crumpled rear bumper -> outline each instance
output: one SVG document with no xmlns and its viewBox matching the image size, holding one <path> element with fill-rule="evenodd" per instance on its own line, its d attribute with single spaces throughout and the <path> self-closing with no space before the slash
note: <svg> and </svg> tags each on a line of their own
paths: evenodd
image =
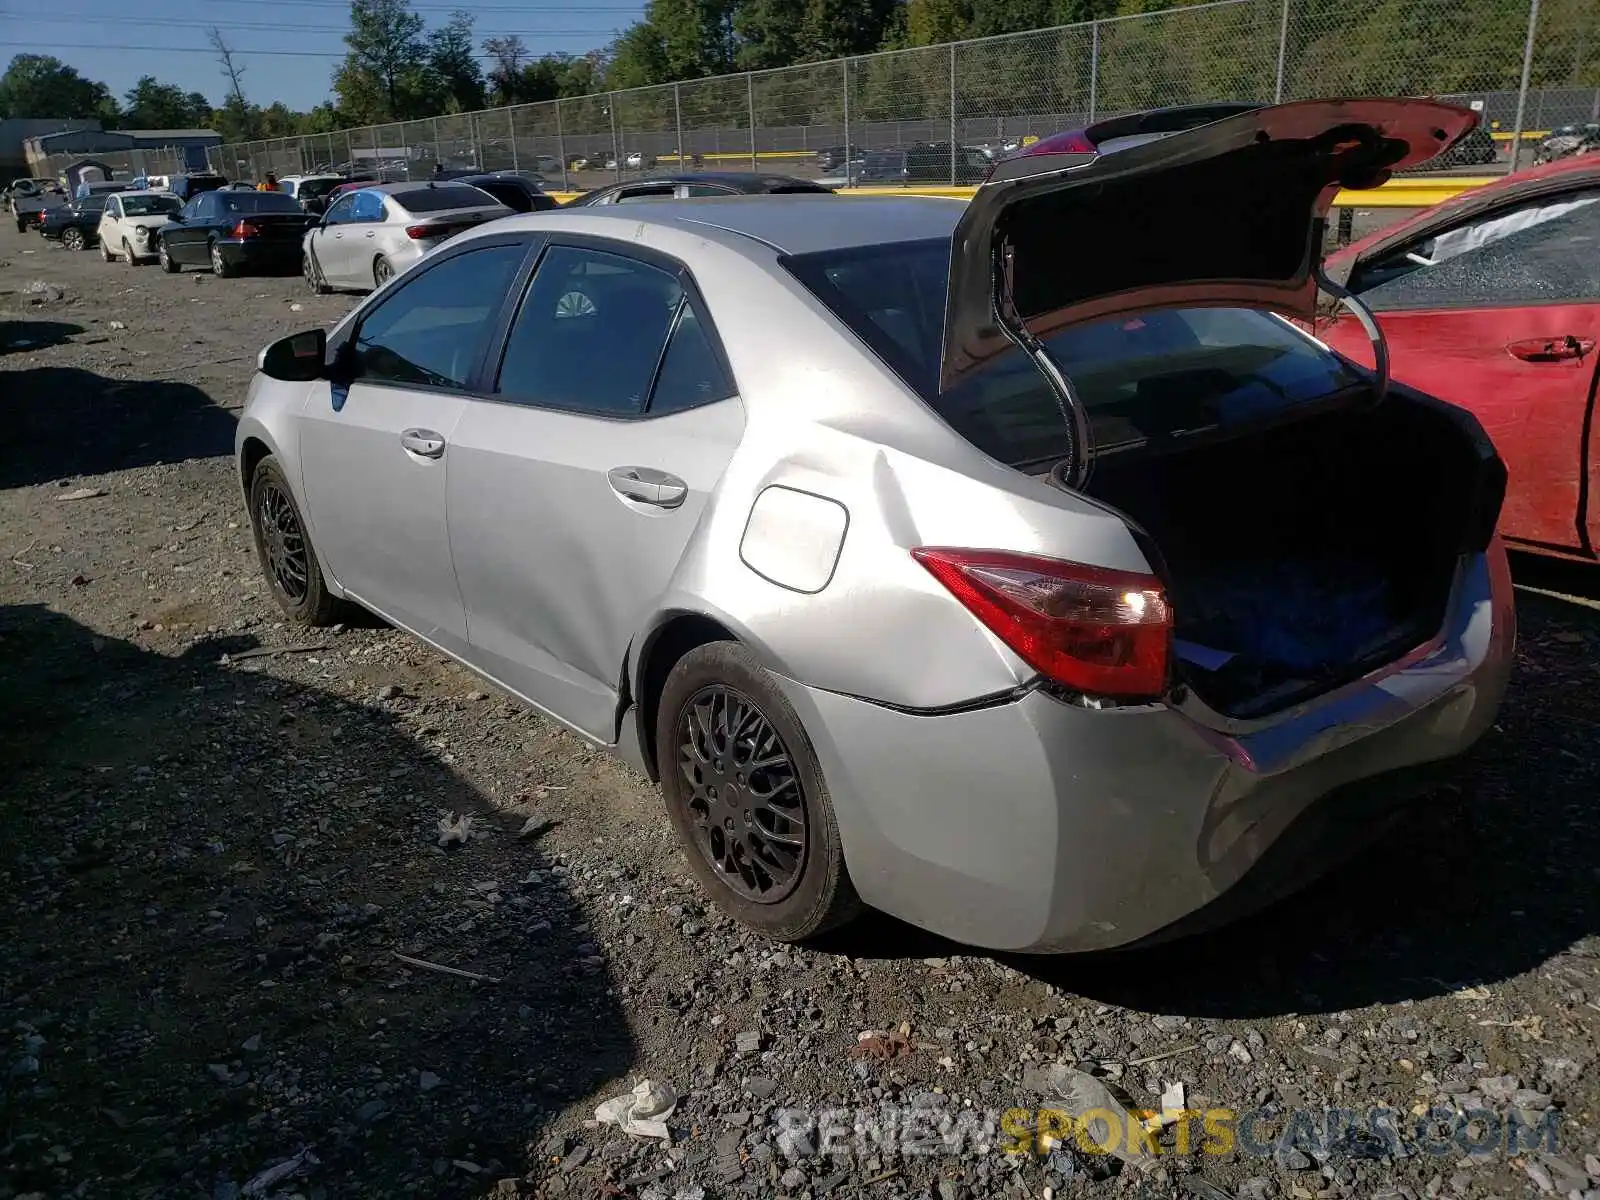
<svg viewBox="0 0 1600 1200">
<path fill-rule="evenodd" d="M 851 878 L 866 903 L 970 945 L 1021 951 L 1087 951 L 1127 945 L 1226 921 L 1306 883 L 1382 832 L 1403 803 L 1438 786 L 1494 719 L 1507 685 L 1514 646 L 1515 614 L 1505 553 L 1497 541 L 1489 553 L 1464 560 L 1445 628 L 1428 649 L 1314 701 L 1261 721 L 1218 725 L 1165 704 L 1091 711 L 1038 691 L 961 711 L 910 713 L 779 679 L 812 738 L 834 804 Z"/>
</svg>

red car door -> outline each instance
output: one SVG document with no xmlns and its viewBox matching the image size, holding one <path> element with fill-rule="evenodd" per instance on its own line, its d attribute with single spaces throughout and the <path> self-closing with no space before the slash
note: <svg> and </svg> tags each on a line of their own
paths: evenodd
<svg viewBox="0 0 1600 1200">
<path fill-rule="evenodd" d="M 1532 549 L 1593 556 L 1600 539 L 1600 473 L 1592 421 L 1600 348 L 1600 188 L 1592 186 L 1480 213 L 1462 225 L 1436 230 L 1354 269 L 1349 285 L 1376 313 L 1389 345 L 1393 378 L 1473 411 L 1492 439 L 1508 468 L 1508 491 L 1501 521 L 1501 534 Z M 1370 347 L 1358 325 L 1346 316 L 1320 334 L 1338 350 L 1370 365 Z"/>
</svg>

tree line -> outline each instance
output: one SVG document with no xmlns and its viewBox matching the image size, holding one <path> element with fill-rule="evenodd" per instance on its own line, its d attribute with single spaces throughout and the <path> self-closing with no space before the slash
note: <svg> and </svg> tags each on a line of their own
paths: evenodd
<svg viewBox="0 0 1600 1200">
<path fill-rule="evenodd" d="M 584 55 L 534 54 L 519 36 L 480 31 L 473 15 L 463 9 L 431 29 L 408 0 L 351 0 L 344 56 L 331 74 L 329 99 L 307 112 L 247 100 L 239 58 L 217 29 L 209 33 L 226 85 L 223 104 L 146 75 L 120 99 L 55 57 L 21 53 L 0 78 L 0 116 L 95 117 L 111 128 L 208 126 L 233 142 L 425 118 L 808 63 L 1189 6 L 1199 0 L 651 0 L 640 18 L 606 46 Z M 1292 0 L 1285 94 L 1437 94 L 1516 87 L 1527 9 L 1501 0 Z M 1229 97 L 1256 98 L 1272 94 L 1279 30 L 1278 5 L 1264 2 L 1105 26 L 1095 81 L 1099 110 Z M 964 115 L 1082 111 L 1089 88 L 1087 35 L 1050 44 L 980 43 L 961 52 L 959 105 Z M 1586 0 L 1544 0 L 1532 82 L 1537 86 L 1600 87 L 1600 38 Z M 948 107 L 948 80 L 927 57 L 910 54 L 862 61 L 853 102 L 864 119 L 935 115 Z M 762 125 L 838 122 L 842 80 L 817 71 L 815 79 L 763 77 L 756 105 Z M 714 84 L 695 89 L 706 122 L 745 123 L 743 84 L 723 98 Z M 645 110 L 639 120 L 665 119 Z"/>
</svg>

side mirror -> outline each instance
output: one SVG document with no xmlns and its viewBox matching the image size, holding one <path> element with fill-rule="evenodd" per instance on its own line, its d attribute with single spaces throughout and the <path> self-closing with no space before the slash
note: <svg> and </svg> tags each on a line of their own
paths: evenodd
<svg viewBox="0 0 1600 1200">
<path fill-rule="evenodd" d="M 270 344 L 259 353 L 257 363 L 258 370 L 272 379 L 289 382 L 311 382 L 325 377 L 326 332 L 319 329 L 290 335 Z"/>
<path fill-rule="evenodd" d="M 184 217 L 182 212 L 175 212 L 168 214 L 168 220 L 172 223 L 180 224 L 184 222 Z"/>
</svg>

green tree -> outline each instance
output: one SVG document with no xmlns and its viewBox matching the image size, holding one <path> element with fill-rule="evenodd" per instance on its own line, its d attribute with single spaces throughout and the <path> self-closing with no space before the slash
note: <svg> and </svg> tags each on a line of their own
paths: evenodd
<svg viewBox="0 0 1600 1200">
<path fill-rule="evenodd" d="M 163 129 L 195 127 L 208 121 L 213 107 L 204 96 L 197 92 L 185 93 L 178 86 L 159 82 L 155 77 L 146 74 L 125 95 L 122 124 L 128 128 Z"/>
<path fill-rule="evenodd" d="M 432 31 L 427 37 L 427 66 L 440 82 L 449 99 L 448 111 L 460 113 L 483 108 L 485 104 L 485 77 L 474 53 L 474 19 L 470 13 L 457 9 L 444 25 Z"/>
<path fill-rule="evenodd" d="M 351 30 L 343 37 L 349 53 L 335 73 L 333 85 L 342 109 L 360 121 L 393 121 L 410 115 L 413 97 L 408 91 L 426 83 L 423 75 L 427 66 L 427 48 L 423 40 L 424 24 L 422 17 L 411 10 L 408 0 L 351 0 Z"/>
<path fill-rule="evenodd" d="M 905 11 L 907 41 L 910 46 L 928 46 L 970 37 L 974 18 L 972 0 L 908 0 Z"/>
<path fill-rule="evenodd" d="M 78 71 L 51 55 L 19 54 L 14 57 L 0 80 L 0 118 L 30 118 L 99 119 L 106 124 L 114 124 L 118 116 L 117 104 L 104 84 L 86 79 Z"/>
<path fill-rule="evenodd" d="M 491 98 L 496 105 L 508 105 L 522 103 L 532 98 L 521 94 L 522 74 L 530 54 L 521 37 L 512 34 L 487 38 L 483 44 L 483 52 L 492 58 L 492 65 L 487 75 Z"/>
<path fill-rule="evenodd" d="M 861 54 L 875 50 L 881 45 L 899 6 L 899 0 L 807 0 L 799 36 L 800 48 L 804 59 L 814 61 Z"/>
<path fill-rule="evenodd" d="M 805 10 L 793 0 L 741 0 L 733 15 L 733 28 L 738 41 L 736 56 L 739 69 L 756 70 L 783 67 L 800 61 Z"/>
</svg>

